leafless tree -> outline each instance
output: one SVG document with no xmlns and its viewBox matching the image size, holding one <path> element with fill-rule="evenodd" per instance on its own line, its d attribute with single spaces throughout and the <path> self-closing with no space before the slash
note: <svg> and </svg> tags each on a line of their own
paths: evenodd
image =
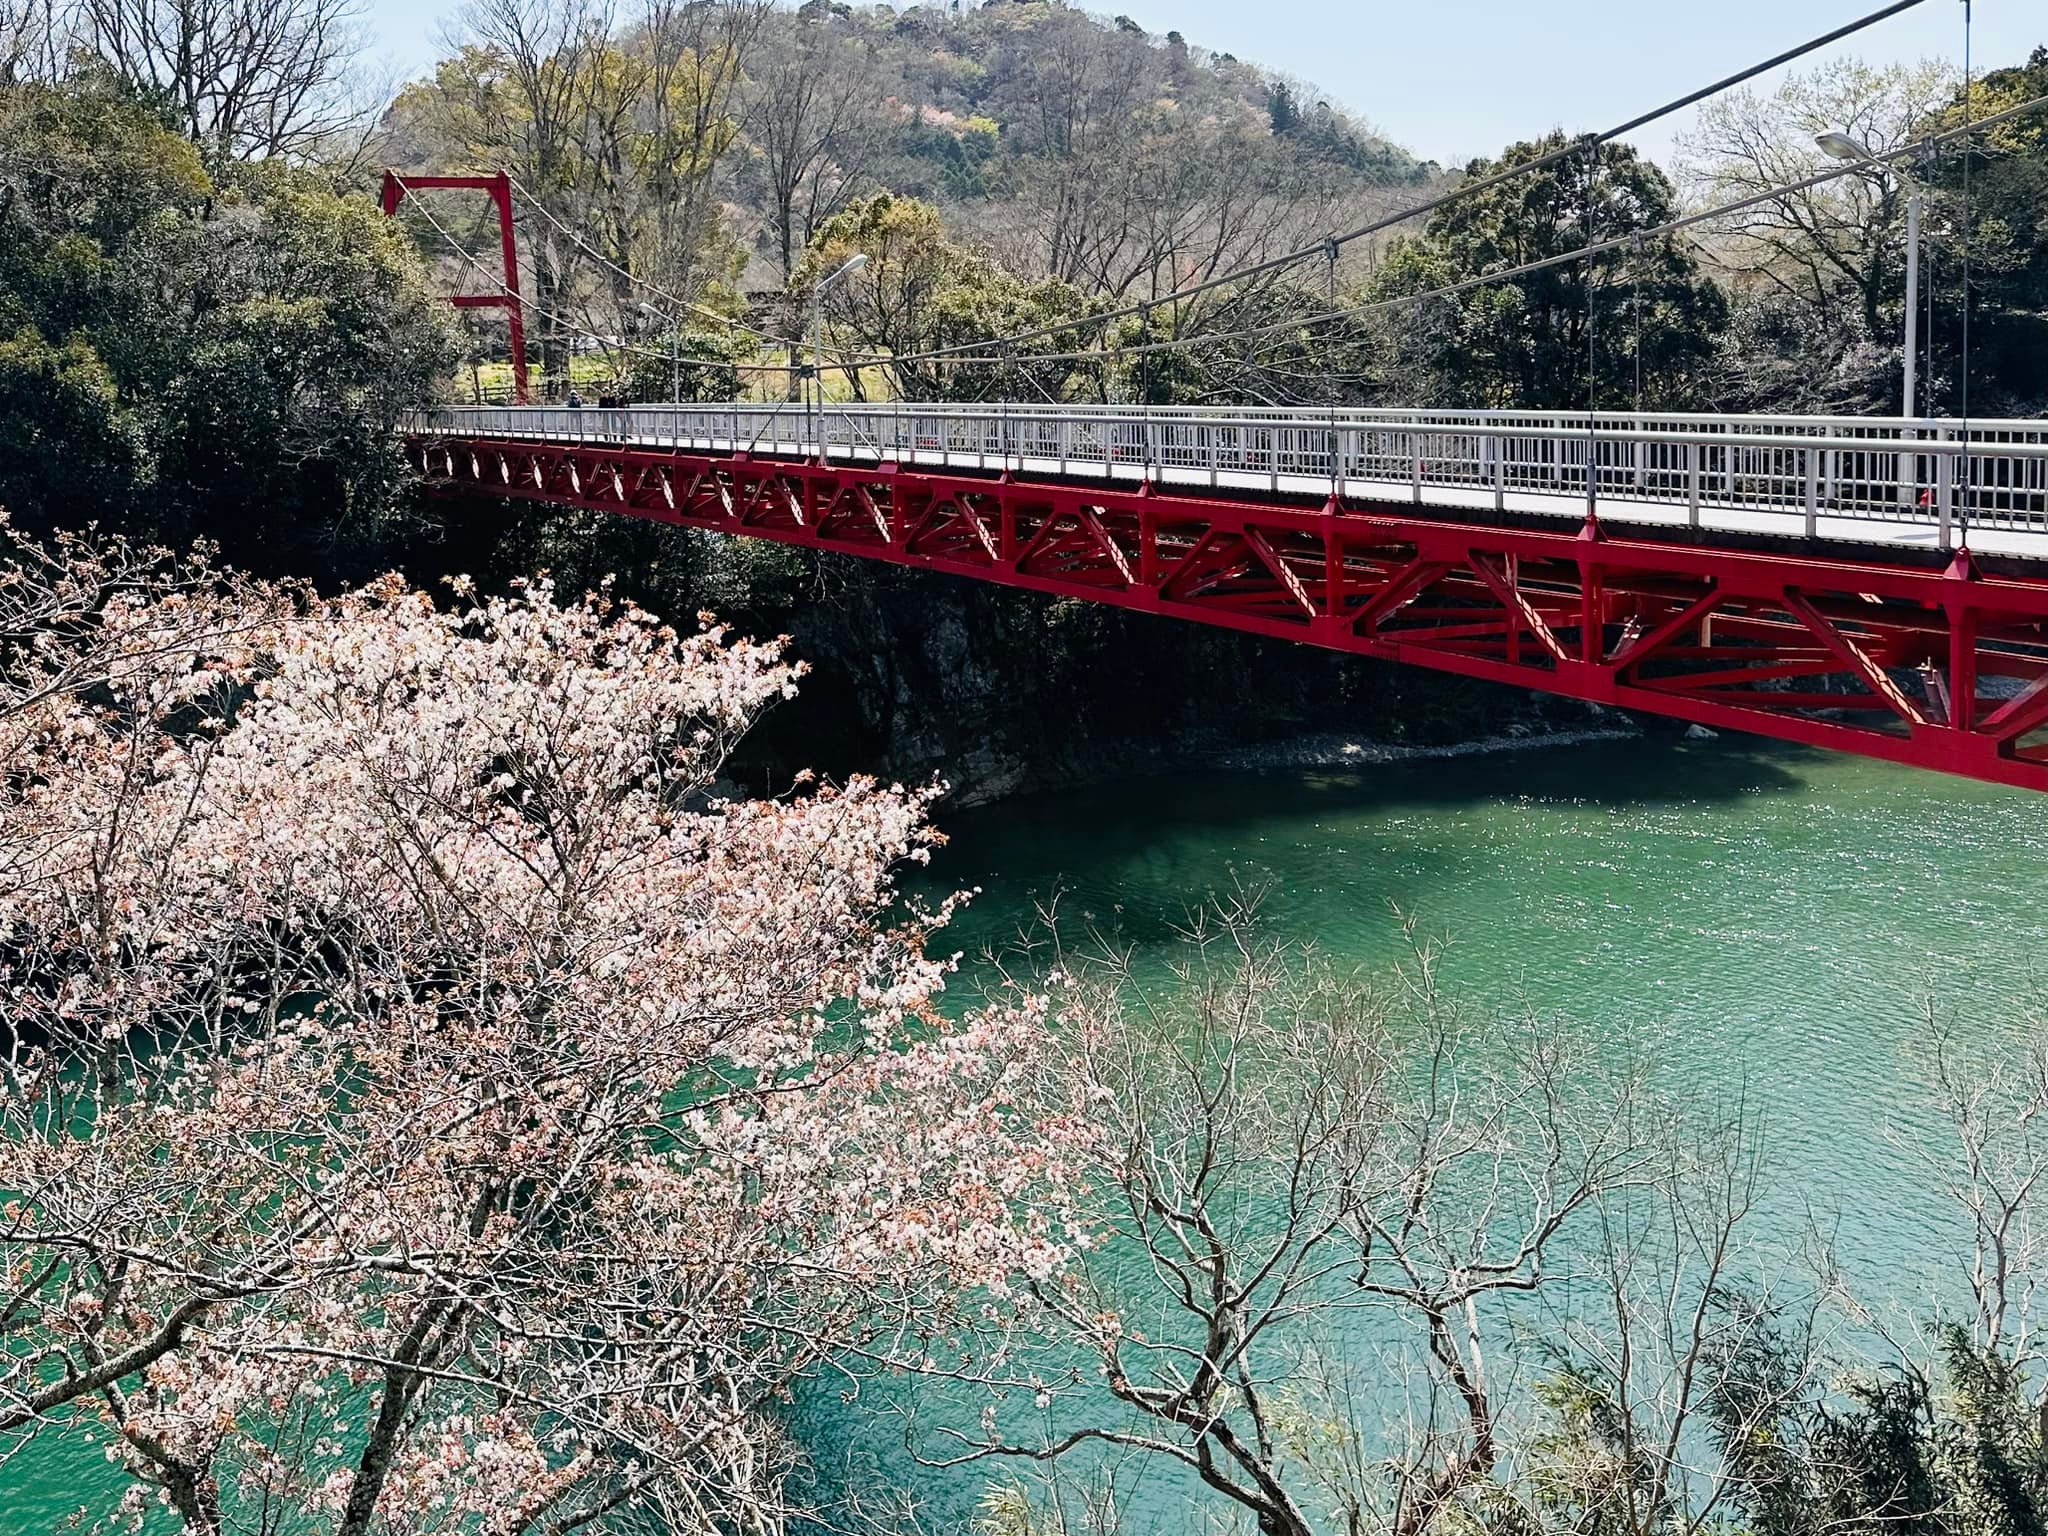
<svg viewBox="0 0 2048 1536">
<path fill-rule="evenodd" d="M 58 0 L 0 0 L 0 87 L 26 79 L 49 79 L 61 69 L 69 41 L 70 21 L 69 8 Z"/>
<path fill-rule="evenodd" d="M 460 52 L 421 100 L 444 157 L 508 167 L 519 184 L 533 312 L 545 374 L 563 377 L 571 349 L 589 341 L 612 346 L 646 327 L 641 304 L 678 308 L 724 272 L 714 252 L 721 214 L 716 177 L 737 139 L 736 96 L 747 52 L 770 0 L 648 0 L 639 11 L 624 12 L 606 0 L 472 0 L 449 40 Z"/>
<path fill-rule="evenodd" d="M 1539 1323 L 1541 1344 L 1563 1368 L 1552 1411 L 1560 1423 L 1538 1471 L 1554 1502 L 1581 1514 L 1589 1526 L 1634 1536 L 1690 1536 L 1727 1518 L 1732 1497 L 1758 1493 L 1762 1474 L 1739 1452 L 1819 1398 L 1832 1359 L 1823 1341 L 1822 1290 L 1808 1283 L 1785 1281 L 1777 1259 L 1762 1260 L 1747 1233 L 1761 1181 L 1761 1144 L 1754 1127 L 1739 1117 L 1703 1135 L 1666 1144 L 1651 1178 L 1638 1190 L 1604 1191 L 1596 1203 L 1585 1280 L 1572 1297 L 1552 1296 Z M 1776 1373 L 1755 1368 L 1767 1345 L 1786 1368 Z"/>
<path fill-rule="evenodd" d="M 461 11 L 448 41 L 461 58 L 474 58 L 475 68 L 440 70 L 433 86 L 431 113 L 436 134 L 455 155 L 475 163 L 503 166 L 518 180 L 524 194 L 573 231 L 578 220 L 565 190 L 574 185 L 580 157 L 585 91 L 595 62 L 608 48 L 615 15 L 605 0 L 475 0 Z M 566 376 L 571 340 L 562 323 L 583 261 L 546 216 L 524 220 L 524 257 L 542 373 L 547 377 Z"/>
<path fill-rule="evenodd" d="M 1023 145 L 1033 156 L 1034 226 L 1042 245 L 1043 271 L 1070 281 L 1084 281 L 1089 275 L 1091 248 L 1103 238 L 1104 224 L 1115 225 L 1118 201 L 1130 191 L 1131 158 L 1140 134 L 1139 108 L 1147 101 L 1158 74 L 1158 61 L 1140 36 L 1110 29 L 1075 11 L 1058 15 L 999 60 L 1006 119 L 1019 125 Z"/>
<path fill-rule="evenodd" d="M 1538 1019 L 1476 1023 L 1439 986 L 1428 944 L 1385 986 L 1362 981 L 1319 956 L 1258 938 L 1250 907 L 1236 906 L 1197 924 L 1188 953 L 1157 981 L 1123 955 L 1060 956 L 1056 996 L 1068 1049 L 1040 1091 L 1085 1113 L 1095 1136 L 1090 1180 L 1109 1205 L 1109 1231 L 1078 1270 L 1031 1289 L 1023 1320 L 1033 1336 L 1082 1353 L 1087 1365 L 1038 1377 L 1042 1432 L 1019 1435 L 992 1412 L 977 1430 L 941 1427 L 924 1443 L 930 1460 L 1048 1466 L 1079 1452 L 1137 1453 L 1182 1465 L 1265 1536 L 1307 1536 L 1326 1529 L 1421 1532 L 1502 1488 L 1507 1459 L 1502 1428 L 1518 1379 L 1513 1333 L 1559 1276 L 1581 1279 L 1611 1202 L 1653 1200 L 1669 1170 L 1671 1138 L 1634 1067 L 1604 1071 L 1569 1033 Z"/>
<path fill-rule="evenodd" d="M 1953 1130 L 1953 1139 L 1936 1145 L 1917 1135 L 1901 1138 L 1928 1172 L 1931 1181 L 1963 1214 L 1971 1229 L 1969 1338 L 1974 1347 L 2009 1360 L 2017 1370 L 2034 1369 L 2044 1357 L 2037 1305 L 2048 1277 L 2048 1224 L 2042 1220 L 2048 1195 L 2048 1043 L 2037 1036 L 2018 1049 L 1988 1050 L 1967 1044 L 1952 1028 L 1930 1018 L 1922 1065 L 1936 1114 Z"/>
<path fill-rule="evenodd" d="M 161 95 L 173 106 L 182 129 L 218 163 L 237 158 L 312 155 L 334 137 L 348 133 L 383 104 L 366 99 L 352 70 L 363 43 L 360 0 L 78 0 L 77 29 L 81 40 L 125 79 Z"/>
<path fill-rule="evenodd" d="M 1392 204 L 1392 192 L 1371 187 L 1333 159 L 1274 133 L 1262 109 L 1238 96 L 1166 107 L 1174 56 L 1151 48 L 1142 36 L 1074 13 L 1057 16 L 1032 31 L 1030 43 L 1000 55 L 991 76 L 1002 115 L 1015 131 L 1017 170 L 999 198 L 957 214 L 1008 269 L 1026 277 L 1055 276 L 1083 290 L 1145 303 L 1282 253 L 1312 247 L 1334 229 L 1353 227 Z M 1227 333 L 1310 291 L 1320 308 L 1336 285 L 1320 262 L 1299 266 L 1154 311 L 1145 339 Z M 1254 399 L 1286 399 L 1293 393 L 1250 366 L 1233 376 Z"/>
<path fill-rule="evenodd" d="M 646 296 L 624 274 L 630 271 L 671 297 L 656 302 L 667 305 L 731 275 L 717 246 L 724 215 L 720 178 L 739 140 L 740 88 L 772 0 L 644 0 L 638 15 L 628 18 L 620 41 L 621 79 L 616 102 L 593 100 L 589 157 L 604 170 L 591 223 L 606 241 L 621 329 L 627 307 Z"/>
<path fill-rule="evenodd" d="M 1682 140 L 1680 174 L 1689 194 L 1703 205 L 1739 201 L 1806 178 L 1835 164 L 1815 144 L 1821 133 L 1843 132 L 1880 156 L 1906 146 L 1915 127 L 1950 98 L 1955 83 L 1947 66 L 1931 64 L 1873 69 L 1852 58 L 1791 78 L 1768 97 L 1742 89 L 1705 104 L 1694 129 Z M 1873 168 L 1810 188 L 1776 195 L 1708 227 L 1708 255 L 1737 278 L 1807 306 L 1838 332 L 1859 320 L 1863 336 L 1879 332 L 1881 303 L 1902 259 L 1898 233 L 1906 191 L 1898 178 Z"/>
<path fill-rule="evenodd" d="M 802 250 L 821 222 L 840 209 L 857 187 L 883 140 L 887 124 L 882 83 L 863 46 L 837 29 L 830 19 L 794 18 L 768 30 L 749 62 L 746 95 L 746 128 L 759 153 L 781 276 L 787 286 Z"/>
</svg>

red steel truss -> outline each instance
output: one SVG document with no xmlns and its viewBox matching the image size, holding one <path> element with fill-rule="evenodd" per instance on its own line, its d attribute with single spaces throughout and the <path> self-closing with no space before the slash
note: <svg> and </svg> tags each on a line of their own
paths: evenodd
<svg viewBox="0 0 2048 1536">
<path fill-rule="evenodd" d="M 415 466 L 440 490 L 546 501 L 845 553 L 1210 624 L 2023 787 L 2048 790 L 2048 579 L 1989 575 L 1962 553 L 1946 566 L 1720 547 L 1603 533 L 1476 525 L 1335 499 L 1320 508 L 1194 497 L 1162 489 L 989 478 L 887 464 L 858 466 L 583 443 L 423 437 L 409 443 Z"/>
<path fill-rule="evenodd" d="M 407 192 L 435 189 L 483 191 L 490 196 L 498 218 L 503 275 L 498 294 L 457 294 L 448 300 L 456 308 L 504 308 L 507 314 L 514 401 L 523 405 L 529 398 L 524 336 L 524 306 L 521 292 L 510 179 L 504 171 L 489 175 L 399 175 L 387 169 L 382 183 L 382 209 L 386 217 L 394 215 Z"/>
</svg>

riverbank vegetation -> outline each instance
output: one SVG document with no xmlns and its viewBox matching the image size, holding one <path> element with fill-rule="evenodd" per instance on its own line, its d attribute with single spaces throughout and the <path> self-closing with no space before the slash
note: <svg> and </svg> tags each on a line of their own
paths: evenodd
<svg viewBox="0 0 2048 1536">
<path fill-rule="evenodd" d="M 925 1427 L 920 1460 L 992 1471 L 981 1527 L 986 1536 L 1050 1536 L 1121 1528 L 1115 1492 L 1166 1477 L 1212 1529 L 1279 1533 L 1570 1532 L 1622 1536 L 1707 1532 L 1811 1536 L 1842 1529 L 1968 1533 L 2038 1529 L 2048 1489 L 2036 1303 L 2047 1078 L 2038 1044 L 2014 1055 L 1977 1051 L 1931 1023 L 1911 1064 L 1935 1128 L 1914 1154 L 1924 1183 L 1949 1201 L 1941 1302 L 1909 1302 L 1840 1260 L 1824 1217 L 1790 1245 L 1763 1237 L 1774 1161 L 1769 1134 L 1740 1106 L 1676 1102 L 1656 1087 L 1657 1063 L 1551 1017 L 1480 1010 L 1439 981 L 1437 948 L 1409 925 L 1410 959 L 1388 975 L 1362 977 L 1260 931 L 1256 901 L 1241 897 L 1205 913 L 1164 971 L 1098 945 L 1054 953 L 1052 994 L 1063 1045 L 1035 1103 L 1087 1102 L 1096 1134 L 1070 1149 L 1107 1212 L 1105 1238 L 1072 1254 L 1058 1284 L 1037 1284 L 1010 1349 L 1038 1363 L 1036 1409 Z"/>
</svg>

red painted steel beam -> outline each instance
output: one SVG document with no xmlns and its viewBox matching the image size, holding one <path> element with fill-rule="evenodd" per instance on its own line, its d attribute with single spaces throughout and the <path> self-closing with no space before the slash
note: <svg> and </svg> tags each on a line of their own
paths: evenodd
<svg viewBox="0 0 2048 1536">
<path fill-rule="evenodd" d="M 535 499 L 848 554 L 1214 625 L 2026 788 L 2048 789 L 2048 579 L 1983 575 L 1961 554 L 1946 571 L 1801 551 L 1786 553 L 1434 520 L 1392 506 L 1334 502 L 1319 508 L 1200 498 L 1157 487 L 1112 490 L 1078 483 L 979 478 L 888 464 L 849 466 L 589 443 L 423 438 L 408 443 L 415 467 L 440 492 Z"/>
<path fill-rule="evenodd" d="M 502 308 L 506 310 L 515 402 L 525 404 L 529 399 L 523 319 L 523 308 L 509 174 L 502 172 L 490 175 L 399 175 L 387 169 L 382 183 L 382 210 L 386 217 L 394 216 L 408 191 L 428 189 L 484 191 L 491 199 L 497 215 L 501 247 L 502 278 L 501 293 L 491 295 L 455 295 L 448 300 L 455 308 Z"/>
</svg>

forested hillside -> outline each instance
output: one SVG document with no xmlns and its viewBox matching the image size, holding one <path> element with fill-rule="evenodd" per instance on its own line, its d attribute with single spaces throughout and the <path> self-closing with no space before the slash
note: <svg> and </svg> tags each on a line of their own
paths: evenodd
<svg viewBox="0 0 2048 1536">
<path fill-rule="evenodd" d="M 488 0 L 468 10 L 466 44 L 397 100 L 388 120 L 387 154 L 403 171 L 508 166 L 537 210 L 525 234 L 546 374 L 559 379 L 576 342 L 611 341 L 623 368 L 637 339 L 658 353 L 665 325 L 687 322 L 692 352 L 711 354 L 737 338 L 672 302 L 643 308 L 650 288 L 710 300 L 784 336 L 801 325 L 807 252 L 852 240 L 889 241 L 896 301 L 844 316 L 868 345 L 911 351 L 1170 291 L 1298 247 L 1392 209 L 1437 174 L 1308 90 L 1235 59 L 1042 0 L 996 3 L 965 13 L 813 3 L 793 11 L 742 5 L 660 8 L 623 26 L 588 0 L 564 6 Z M 424 231 L 426 252 L 450 261 L 453 242 Z M 955 383 L 926 376 L 895 382 L 928 387 Z"/>
<path fill-rule="evenodd" d="M 1679 213 L 1766 193 L 1832 165 L 1813 143 L 1832 124 L 1853 124 L 1879 155 L 1960 124 L 1961 80 L 1942 64 L 1880 70 L 1838 58 L 1763 96 L 1742 89 L 1709 102 L 1666 167 L 1619 143 L 1289 267 L 1096 326 L 1072 323 L 1174 294 L 1430 201 L 1433 193 L 1566 145 L 1558 134 L 1447 171 L 1419 161 L 1306 86 L 1189 42 L 1043 0 L 996 0 L 975 10 L 732 3 L 613 12 L 592 1 L 482 0 L 465 11 L 460 46 L 393 104 L 378 151 L 404 170 L 510 168 L 524 195 L 524 255 L 545 389 L 566 390 L 570 367 L 644 397 L 668 392 L 670 354 L 687 357 L 686 392 L 793 389 L 765 367 L 795 361 L 813 282 L 856 251 L 872 264 L 830 298 L 834 348 L 886 360 L 829 382 L 851 395 L 1576 406 L 1864 411 L 1896 408 L 1903 281 L 1903 184 L 1873 169 L 1783 195 L 1693 231 L 1429 303 L 1400 300 L 1600 238 L 1660 228 Z M 1963 252 L 1971 256 L 1975 408 L 2025 413 L 2048 399 L 2040 357 L 2041 129 L 2026 118 L 1986 132 L 1974 161 L 1976 222 L 1966 220 L 1958 154 L 1929 163 L 1922 406 L 1959 409 Z M 480 213 L 448 205 L 414 232 L 445 281 L 489 290 L 495 271 L 458 253 L 490 248 Z M 889 364 L 887 360 L 1065 324 L 1072 328 L 991 362 Z M 1979 118 L 2029 98 L 2045 66 L 2039 59 L 1979 76 L 1968 109 Z M 499 331 L 477 320 L 467 346 L 478 362 L 502 355 Z M 1141 364 L 1128 349 L 1164 340 L 1186 345 Z M 1581 325 L 1600 310 L 1589 379 Z"/>
</svg>

